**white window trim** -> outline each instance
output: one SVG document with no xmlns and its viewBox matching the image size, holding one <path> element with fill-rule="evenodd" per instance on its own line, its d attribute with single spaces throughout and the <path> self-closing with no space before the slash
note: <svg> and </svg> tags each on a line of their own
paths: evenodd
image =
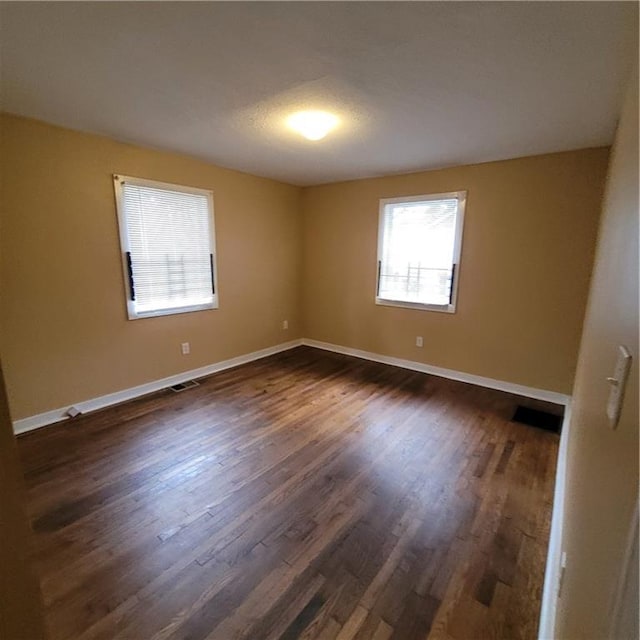
<svg viewBox="0 0 640 640">
<path fill-rule="evenodd" d="M 463 231 L 464 225 L 464 219 L 467 191 L 456 191 L 444 193 L 380 199 L 379 208 L 378 244 L 375 281 L 376 285 L 375 304 L 378 305 L 447 313 L 455 313 L 457 304 Z M 453 262 L 455 269 L 453 276 L 451 302 L 445 305 L 428 304 L 383 298 L 378 295 L 380 273 L 379 271 L 383 254 L 384 226 L 385 209 L 386 205 L 414 202 L 425 202 L 435 200 L 450 199 L 457 198 L 458 204 L 456 228 L 453 251 Z"/>
<path fill-rule="evenodd" d="M 122 265 L 128 317 L 131 320 L 172 315 L 219 308 L 217 256 L 215 237 L 213 194 L 210 190 L 118 174 L 114 174 L 113 178 L 120 240 Z M 124 209 L 122 185 L 125 183 L 205 196 L 208 204 L 210 245 L 213 258 L 213 279 L 214 291 L 212 303 L 168 308 L 146 312 L 137 311 L 131 295 L 127 254 L 130 250 L 129 241 L 129 236 Z"/>
</svg>

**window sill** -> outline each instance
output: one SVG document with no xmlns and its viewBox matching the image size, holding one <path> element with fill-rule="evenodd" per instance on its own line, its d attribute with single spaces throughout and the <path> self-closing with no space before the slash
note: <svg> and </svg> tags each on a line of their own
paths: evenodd
<svg viewBox="0 0 640 640">
<path fill-rule="evenodd" d="M 218 307 L 218 303 L 216 299 L 214 302 L 210 303 L 182 307 L 178 307 L 142 312 L 136 311 L 130 307 L 128 309 L 128 316 L 129 320 L 133 320 L 171 315 L 174 315 L 199 311 L 217 309 Z"/>
<path fill-rule="evenodd" d="M 419 310 L 426 311 L 432 311 L 452 314 L 456 312 L 455 304 L 439 305 L 432 305 L 399 300 L 385 299 L 376 297 L 375 301 L 375 305 L 396 307 Z"/>
</svg>

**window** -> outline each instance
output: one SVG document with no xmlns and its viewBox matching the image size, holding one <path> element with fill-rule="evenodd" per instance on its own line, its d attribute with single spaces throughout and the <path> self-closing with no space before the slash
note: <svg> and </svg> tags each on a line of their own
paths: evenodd
<svg viewBox="0 0 640 640">
<path fill-rule="evenodd" d="M 212 193 L 209 191 L 124 176 L 114 176 L 114 180 L 127 299 L 128 318 L 133 319 L 217 308 L 218 304 L 216 275 Z"/>
<path fill-rule="evenodd" d="M 378 245 L 378 269 L 376 303 L 386 305 L 450 312 L 455 311 L 464 210 L 466 191 L 443 194 L 381 200 Z"/>
</svg>

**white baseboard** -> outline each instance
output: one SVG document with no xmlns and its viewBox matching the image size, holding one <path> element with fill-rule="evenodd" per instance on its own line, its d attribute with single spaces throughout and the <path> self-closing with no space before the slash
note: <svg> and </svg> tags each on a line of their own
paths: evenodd
<svg viewBox="0 0 640 640">
<path fill-rule="evenodd" d="M 565 410 L 560 440 L 557 463 L 551 525 L 542 598 L 538 635 L 538 640 L 554 640 L 557 608 L 561 576 L 561 564 L 564 510 L 566 482 L 568 442 L 571 425 L 571 402 L 565 404 Z"/>
<path fill-rule="evenodd" d="M 93 411 L 139 397 L 185 381 L 202 377 L 299 346 L 304 345 L 412 370 L 507 392 L 563 405 L 568 404 L 569 396 L 550 391 L 543 390 L 416 362 L 309 339 L 298 339 L 202 367 L 102 396 L 73 403 L 82 413 Z M 68 418 L 67 414 L 68 406 L 14 421 L 14 433 L 21 434 Z"/>
<path fill-rule="evenodd" d="M 72 404 L 83 413 L 93 411 L 139 397 L 168 387 L 186 381 L 203 377 L 287 350 L 300 346 L 303 341 L 298 339 L 246 354 L 199 368 L 183 372 L 161 379 L 91 399 L 77 402 Z M 67 419 L 66 411 L 70 410 L 68 406 L 25 418 L 13 421 L 14 434 L 20 434 Z"/>
<path fill-rule="evenodd" d="M 498 390 L 522 396 L 566 406 L 569 402 L 570 396 L 551 391 L 539 389 L 449 369 L 361 350 L 305 338 L 301 340 L 302 344 L 313 347 L 359 358 L 400 367 L 411 370 Z"/>
</svg>

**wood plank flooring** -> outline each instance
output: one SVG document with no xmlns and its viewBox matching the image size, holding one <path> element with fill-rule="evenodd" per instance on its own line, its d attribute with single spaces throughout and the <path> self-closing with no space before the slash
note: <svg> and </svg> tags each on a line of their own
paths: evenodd
<svg viewBox="0 0 640 640">
<path fill-rule="evenodd" d="M 519 399 L 510 395 L 374 363 L 303 347 L 203 379 L 200 386 L 178 394 L 168 391 L 19 437 L 36 545 L 35 561 L 42 583 L 51 638 L 91 640 L 322 639 L 350 640 L 475 639 L 532 639 L 536 637 L 550 520 L 558 435 L 509 421 Z"/>
</svg>

